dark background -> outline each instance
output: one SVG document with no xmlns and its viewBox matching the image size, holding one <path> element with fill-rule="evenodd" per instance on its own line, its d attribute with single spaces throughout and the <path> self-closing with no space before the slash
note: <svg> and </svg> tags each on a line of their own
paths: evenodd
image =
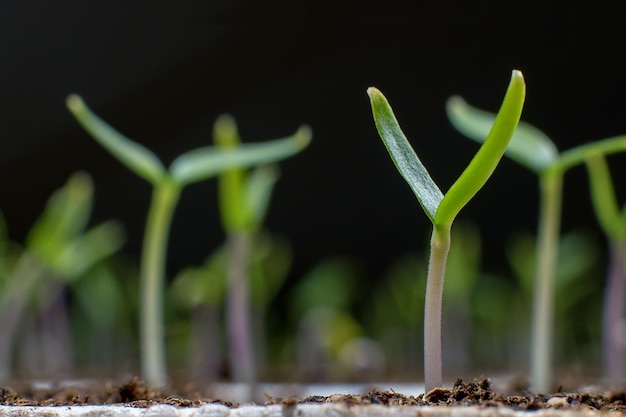
<svg viewBox="0 0 626 417">
<path fill-rule="evenodd" d="M 271 230 L 289 237 L 295 252 L 294 279 L 327 255 L 349 255 L 365 265 L 366 279 L 374 279 L 395 257 L 426 248 L 431 226 L 414 197 L 390 161 L 373 124 L 366 88 L 373 85 L 385 92 L 403 128 L 441 189 L 446 191 L 478 147 L 454 131 L 445 117 L 444 100 L 457 93 L 478 107 L 497 111 L 513 68 L 523 70 L 527 84 L 527 99 L 523 118 L 544 130 L 562 151 L 582 143 L 626 133 L 626 89 L 621 53 L 626 35 L 598 31 L 594 10 L 524 5 L 499 9 L 493 14 L 481 3 L 456 8 L 452 3 L 406 7 L 401 3 L 354 2 L 282 4 L 233 1 L 176 9 L 83 2 L 77 8 L 2 6 L 0 49 L 0 205 L 13 239 L 21 242 L 52 191 L 61 186 L 74 170 L 85 170 L 95 177 L 96 195 L 93 223 L 115 218 L 124 222 L 129 237 L 125 252 L 138 259 L 151 187 L 118 163 L 79 127 L 63 104 L 68 93 L 79 93 L 94 111 L 126 135 L 152 149 L 167 164 L 184 151 L 210 143 L 213 120 L 224 111 L 235 115 L 244 141 L 257 141 L 289 135 L 303 122 L 313 126 L 313 144 L 301 154 L 283 163 L 266 225 Z M 494 176 L 457 219 L 478 223 L 485 243 L 485 269 L 507 271 L 502 245 L 514 230 L 535 230 L 537 214 L 537 180 L 533 173 L 505 159 Z M 170 276 L 185 265 L 198 264 L 222 241 L 214 181 L 191 186 L 184 191 L 172 225 L 168 266 Z M 584 226 L 599 233 L 589 204 L 586 174 L 580 167 L 566 176 L 564 230 Z M 610 159 L 617 184 L 624 186 L 624 157 Z"/>
</svg>

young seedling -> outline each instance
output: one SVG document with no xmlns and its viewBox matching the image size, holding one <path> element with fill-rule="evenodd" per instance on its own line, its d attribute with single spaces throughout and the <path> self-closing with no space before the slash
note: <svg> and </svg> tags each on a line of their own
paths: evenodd
<svg viewBox="0 0 626 417">
<path fill-rule="evenodd" d="M 545 134 L 535 127 L 522 121 L 519 125 L 506 151 L 509 157 L 537 174 L 539 178 L 540 200 L 536 272 L 531 337 L 531 389 L 540 392 L 549 392 L 552 387 L 552 353 L 554 281 L 561 213 L 563 178 L 566 171 L 574 166 L 584 163 L 589 155 L 614 153 L 626 150 L 626 136 L 620 136 L 580 146 L 559 154 L 555 145 Z M 472 107 L 459 97 L 455 96 L 449 99 L 446 106 L 449 119 L 456 129 L 473 140 L 483 142 L 487 136 L 489 127 L 495 118 L 494 114 Z"/>
<path fill-rule="evenodd" d="M 70 285 L 78 281 L 95 264 L 119 250 L 124 240 L 121 226 L 117 222 L 109 221 L 88 229 L 86 227 L 90 216 L 93 199 L 93 188 L 90 176 L 83 172 L 77 172 L 70 177 L 65 186 L 55 192 L 48 201 L 44 210 L 27 235 L 25 248 L 20 248 L 15 255 L 15 262 L 7 273 L 6 281 L 0 292 L 0 373 L 0 381 L 4 381 L 11 376 L 11 366 L 15 339 L 29 302 L 37 290 L 45 296 L 39 304 L 46 304 L 54 293 L 51 288 L 60 284 Z M 72 359 L 68 348 L 56 358 L 56 363 L 70 363 Z M 47 363 L 52 367 L 56 364 Z M 54 282 L 48 278 L 55 278 Z"/>
<path fill-rule="evenodd" d="M 595 155 L 590 155 L 586 161 L 590 182 L 592 202 L 597 219 L 609 242 L 610 250 L 610 258 L 605 287 L 605 294 L 603 306 L 602 331 L 602 346 L 604 375 L 611 383 L 618 383 L 624 379 L 624 336 L 623 327 L 625 311 L 626 279 L 626 205 L 620 212 L 618 205 L 613 184 L 607 163 L 603 155 L 599 153 Z"/>
<path fill-rule="evenodd" d="M 227 270 L 227 292 L 226 315 L 230 346 L 230 370 L 235 381 L 248 383 L 252 394 L 257 380 L 257 364 L 251 322 L 250 299 L 250 286 L 251 246 L 256 235 L 259 231 L 267 211 L 272 190 L 278 177 L 277 168 L 270 166 L 261 166 L 250 173 L 243 167 L 237 166 L 223 171 L 218 178 L 219 201 L 222 224 L 227 236 L 226 243 L 228 255 Z M 242 146 L 234 119 L 228 116 L 222 116 L 216 121 L 214 129 L 214 140 L 216 147 L 225 151 L 232 151 Z"/>
<path fill-rule="evenodd" d="M 450 231 L 453 221 L 461 209 L 471 200 L 492 174 L 501 158 L 518 123 L 521 114 L 525 96 L 525 85 L 521 71 L 514 70 L 512 74 L 510 83 L 499 112 L 490 130 L 489 136 L 462 174 L 444 195 L 432 179 L 412 148 L 401 130 L 389 104 L 381 92 L 372 87 L 368 89 L 374 118 L 379 134 L 398 170 L 410 186 L 433 225 L 425 304 L 424 343 L 425 392 L 442 385 L 441 325 L 442 295 L 446 261 L 450 245 Z"/>
<path fill-rule="evenodd" d="M 209 179 L 230 168 L 240 166 L 244 167 L 270 163 L 292 155 L 304 149 L 310 143 L 311 133 L 307 126 L 303 126 L 294 134 L 286 138 L 260 143 L 243 145 L 234 150 L 225 150 L 207 146 L 184 153 L 175 159 L 167 171 L 156 155 L 143 146 L 124 136 L 94 114 L 78 95 L 70 95 L 67 100 L 67 106 L 78 121 L 93 138 L 129 169 L 152 184 L 153 188 L 153 195 L 147 218 L 140 270 L 140 292 L 141 368 L 142 376 L 147 383 L 154 386 L 164 386 L 167 381 L 163 324 L 163 296 L 167 241 L 172 217 L 182 189 L 189 184 Z"/>
</svg>

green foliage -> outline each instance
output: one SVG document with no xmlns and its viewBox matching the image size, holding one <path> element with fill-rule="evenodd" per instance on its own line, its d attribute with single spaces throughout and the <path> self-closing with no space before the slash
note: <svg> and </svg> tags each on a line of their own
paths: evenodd
<svg viewBox="0 0 626 417">
<path fill-rule="evenodd" d="M 535 127 L 524 121 L 520 121 L 505 152 L 510 158 L 532 170 L 539 173 L 553 164 L 558 158 L 558 152 L 556 147 L 549 137 Z M 483 143 L 495 120 L 495 114 L 471 106 L 458 96 L 452 96 L 446 103 L 446 108 L 449 120 L 456 129 L 471 139 Z"/>
<path fill-rule="evenodd" d="M 493 172 L 504 152 L 521 116 L 525 93 L 525 85 L 520 71 L 514 71 L 501 108 L 490 129 L 485 143 L 447 193 L 443 196 L 403 134 L 387 100 L 375 87 L 368 90 L 372 104 L 372 109 L 378 131 L 391 157 L 399 171 L 413 190 L 424 210 L 435 226 L 449 228 L 458 213 L 486 182 Z"/>
<path fill-rule="evenodd" d="M 521 164 L 529 168 L 539 176 L 541 196 L 540 206 L 538 260 L 536 264 L 535 281 L 534 323 L 533 327 L 531 364 L 533 385 L 534 390 L 545 392 L 551 388 L 551 365 L 552 319 L 555 267 L 558 254 L 558 239 L 562 199 L 562 185 L 564 173 L 570 168 L 583 163 L 598 155 L 605 155 L 626 150 L 626 136 L 620 136 L 582 145 L 559 154 L 553 142 L 542 131 L 527 123 L 521 123 L 507 149 L 507 155 Z M 482 142 L 488 137 L 488 124 L 497 117 L 488 112 L 472 107 L 459 97 L 453 97 L 447 101 L 448 116 L 452 124 L 462 133 L 475 141 Z M 616 213 L 608 213 L 609 210 L 615 211 L 606 189 L 607 183 L 595 187 L 594 199 L 600 198 L 610 205 L 597 211 L 603 223 L 606 216 L 614 217 Z M 594 178 L 605 177 L 599 162 L 592 161 L 587 163 L 591 168 L 592 181 L 598 182 Z"/>
<path fill-rule="evenodd" d="M 297 321 L 308 311 L 321 306 L 331 308 L 335 310 L 346 311 L 350 309 L 356 295 L 352 289 L 357 288 L 358 278 L 358 271 L 354 262 L 344 257 L 335 256 L 322 260 L 305 274 L 291 292 L 290 301 L 290 316 Z"/>
<path fill-rule="evenodd" d="M 447 258 L 450 245 L 450 229 L 455 218 L 463 207 L 469 202 L 492 174 L 506 149 L 520 118 L 525 96 L 525 84 L 521 72 L 513 71 L 509 85 L 501 107 L 489 130 L 486 140 L 461 175 L 444 195 L 440 191 L 417 156 L 400 128 L 389 104 L 381 92 L 372 87 L 368 89 L 374 118 L 379 134 L 399 172 L 408 183 L 433 225 L 433 230 L 426 292 L 425 319 L 425 384 L 427 392 L 442 384 L 441 355 L 441 309 L 443 286 Z"/>
<path fill-rule="evenodd" d="M 617 241 L 626 241 L 626 205 L 623 210 L 619 209 L 613 183 L 606 160 L 601 154 L 590 156 L 587 160 L 586 164 L 590 182 L 591 198 L 596 216 L 601 227 L 610 240 Z"/>
<path fill-rule="evenodd" d="M 0 379 L 10 377 L 13 354 L 12 348 L 20 321 L 28 314 L 30 306 L 41 309 L 54 302 L 55 293 L 52 289 L 62 286 L 68 286 L 73 293 L 82 282 L 91 279 L 95 269 L 120 249 L 125 239 L 121 226 L 112 220 L 87 229 L 93 201 L 93 188 L 91 179 L 86 173 L 78 172 L 70 177 L 65 186 L 54 192 L 48 201 L 45 208 L 28 233 L 25 247 L 21 248 L 9 240 L 5 229 L 0 230 L 0 248 L 6 249 L 0 255 L 0 264 L 2 271 L 0 286 L 0 316 L 4 318 L 0 323 L 0 332 L 3 336 L 0 340 Z M 103 294 L 91 294 L 95 301 Z"/>
<path fill-rule="evenodd" d="M 561 319 L 565 319 L 565 315 L 571 314 L 573 306 L 578 305 L 588 296 L 595 286 L 593 281 L 589 277 L 598 260 L 598 249 L 588 234 L 581 231 L 574 231 L 561 236 L 559 243 L 560 250 L 558 254 L 555 281 L 556 285 L 557 313 Z M 527 233 L 517 233 L 510 238 L 505 246 L 507 258 L 510 264 L 526 302 L 531 304 L 535 286 L 535 274 L 537 259 L 537 241 L 535 236 Z"/>
<path fill-rule="evenodd" d="M 188 184 L 209 179 L 225 171 L 241 169 L 246 167 L 274 162 L 299 152 L 309 144 L 311 137 L 311 130 L 304 125 L 292 136 L 282 139 L 254 144 L 235 146 L 238 139 L 232 119 L 224 118 L 218 120 L 216 134 L 225 136 L 226 148 L 204 147 L 190 151 L 176 158 L 167 172 L 158 157 L 145 147 L 124 136 L 93 113 L 78 95 L 72 95 L 67 98 L 67 107 L 90 135 L 131 171 L 150 182 L 154 187 L 153 199 L 148 214 L 143 247 L 140 286 L 141 305 L 142 373 L 147 382 L 156 386 L 163 386 L 166 382 L 166 372 L 162 305 L 167 243 L 172 216 L 183 188 Z"/>
</svg>

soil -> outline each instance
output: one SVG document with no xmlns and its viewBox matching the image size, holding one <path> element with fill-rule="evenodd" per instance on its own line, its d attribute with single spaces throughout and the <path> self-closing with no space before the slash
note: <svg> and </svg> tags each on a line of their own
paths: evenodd
<svg viewBox="0 0 626 417">
<path fill-rule="evenodd" d="M 502 395 L 493 391 L 489 379 L 484 378 L 465 383 L 458 379 L 452 389 L 436 388 L 425 395 L 407 396 L 393 391 L 381 390 L 374 390 L 364 395 L 351 395 L 337 394 L 329 396 L 317 396 L 280 398 L 267 395 L 266 401 L 262 405 L 278 404 L 288 407 L 303 403 L 326 403 L 343 404 L 347 406 L 376 404 L 394 406 L 424 406 L 449 407 L 469 405 L 483 407 L 506 407 L 517 410 L 562 409 L 579 409 L 626 412 L 626 395 L 624 391 L 612 391 L 604 393 L 560 392 L 549 395 L 522 393 L 515 395 Z M 6 387 L 0 389 L 0 405 L 23 406 L 48 406 L 121 405 L 130 407 L 145 408 L 159 404 L 165 404 L 180 407 L 199 407 L 206 404 L 221 404 L 234 408 L 240 405 L 215 399 L 203 398 L 195 392 L 193 385 L 182 386 L 174 394 L 151 389 L 135 377 L 121 384 L 105 384 L 99 388 L 89 387 L 85 384 L 61 389 L 41 388 L 25 384 L 16 385 L 16 390 Z"/>
</svg>

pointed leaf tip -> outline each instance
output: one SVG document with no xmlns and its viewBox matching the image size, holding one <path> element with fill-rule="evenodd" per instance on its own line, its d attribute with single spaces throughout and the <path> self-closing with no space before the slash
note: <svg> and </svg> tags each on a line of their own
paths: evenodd
<svg viewBox="0 0 626 417">
<path fill-rule="evenodd" d="M 70 94 L 66 99 L 66 105 L 72 112 L 76 112 L 79 111 L 85 107 L 84 101 L 82 99 L 79 95 L 75 94 Z"/>
<path fill-rule="evenodd" d="M 443 198 L 443 195 L 433 180 L 404 135 L 386 98 L 378 89 L 371 87 L 367 91 L 370 99 L 374 121 L 380 137 L 398 171 L 408 184 L 414 193 L 429 219 L 434 223 L 435 216 L 439 205 Z"/>
<path fill-rule="evenodd" d="M 513 74 L 500 109 L 494 121 L 484 142 L 470 163 L 457 180 L 450 188 L 442 200 L 435 217 L 436 224 L 450 227 L 454 219 L 459 212 L 474 196 L 483 186 L 496 168 L 512 137 L 519 122 L 521 115 L 525 98 L 525 84 L 521 72 L 516 70 Z M 465 103 L 457 99 L 448 102 L 452 109 L 456 106 L 463 106 Z"/>
<path fill-rule="evenodd" d="M 311 141 L 313 136 L 311 127 L 307 125 L 301 125 L 298 129 L 294 135 L 296 142 L 303 148 L 309 145 Z"/>
</svg>

